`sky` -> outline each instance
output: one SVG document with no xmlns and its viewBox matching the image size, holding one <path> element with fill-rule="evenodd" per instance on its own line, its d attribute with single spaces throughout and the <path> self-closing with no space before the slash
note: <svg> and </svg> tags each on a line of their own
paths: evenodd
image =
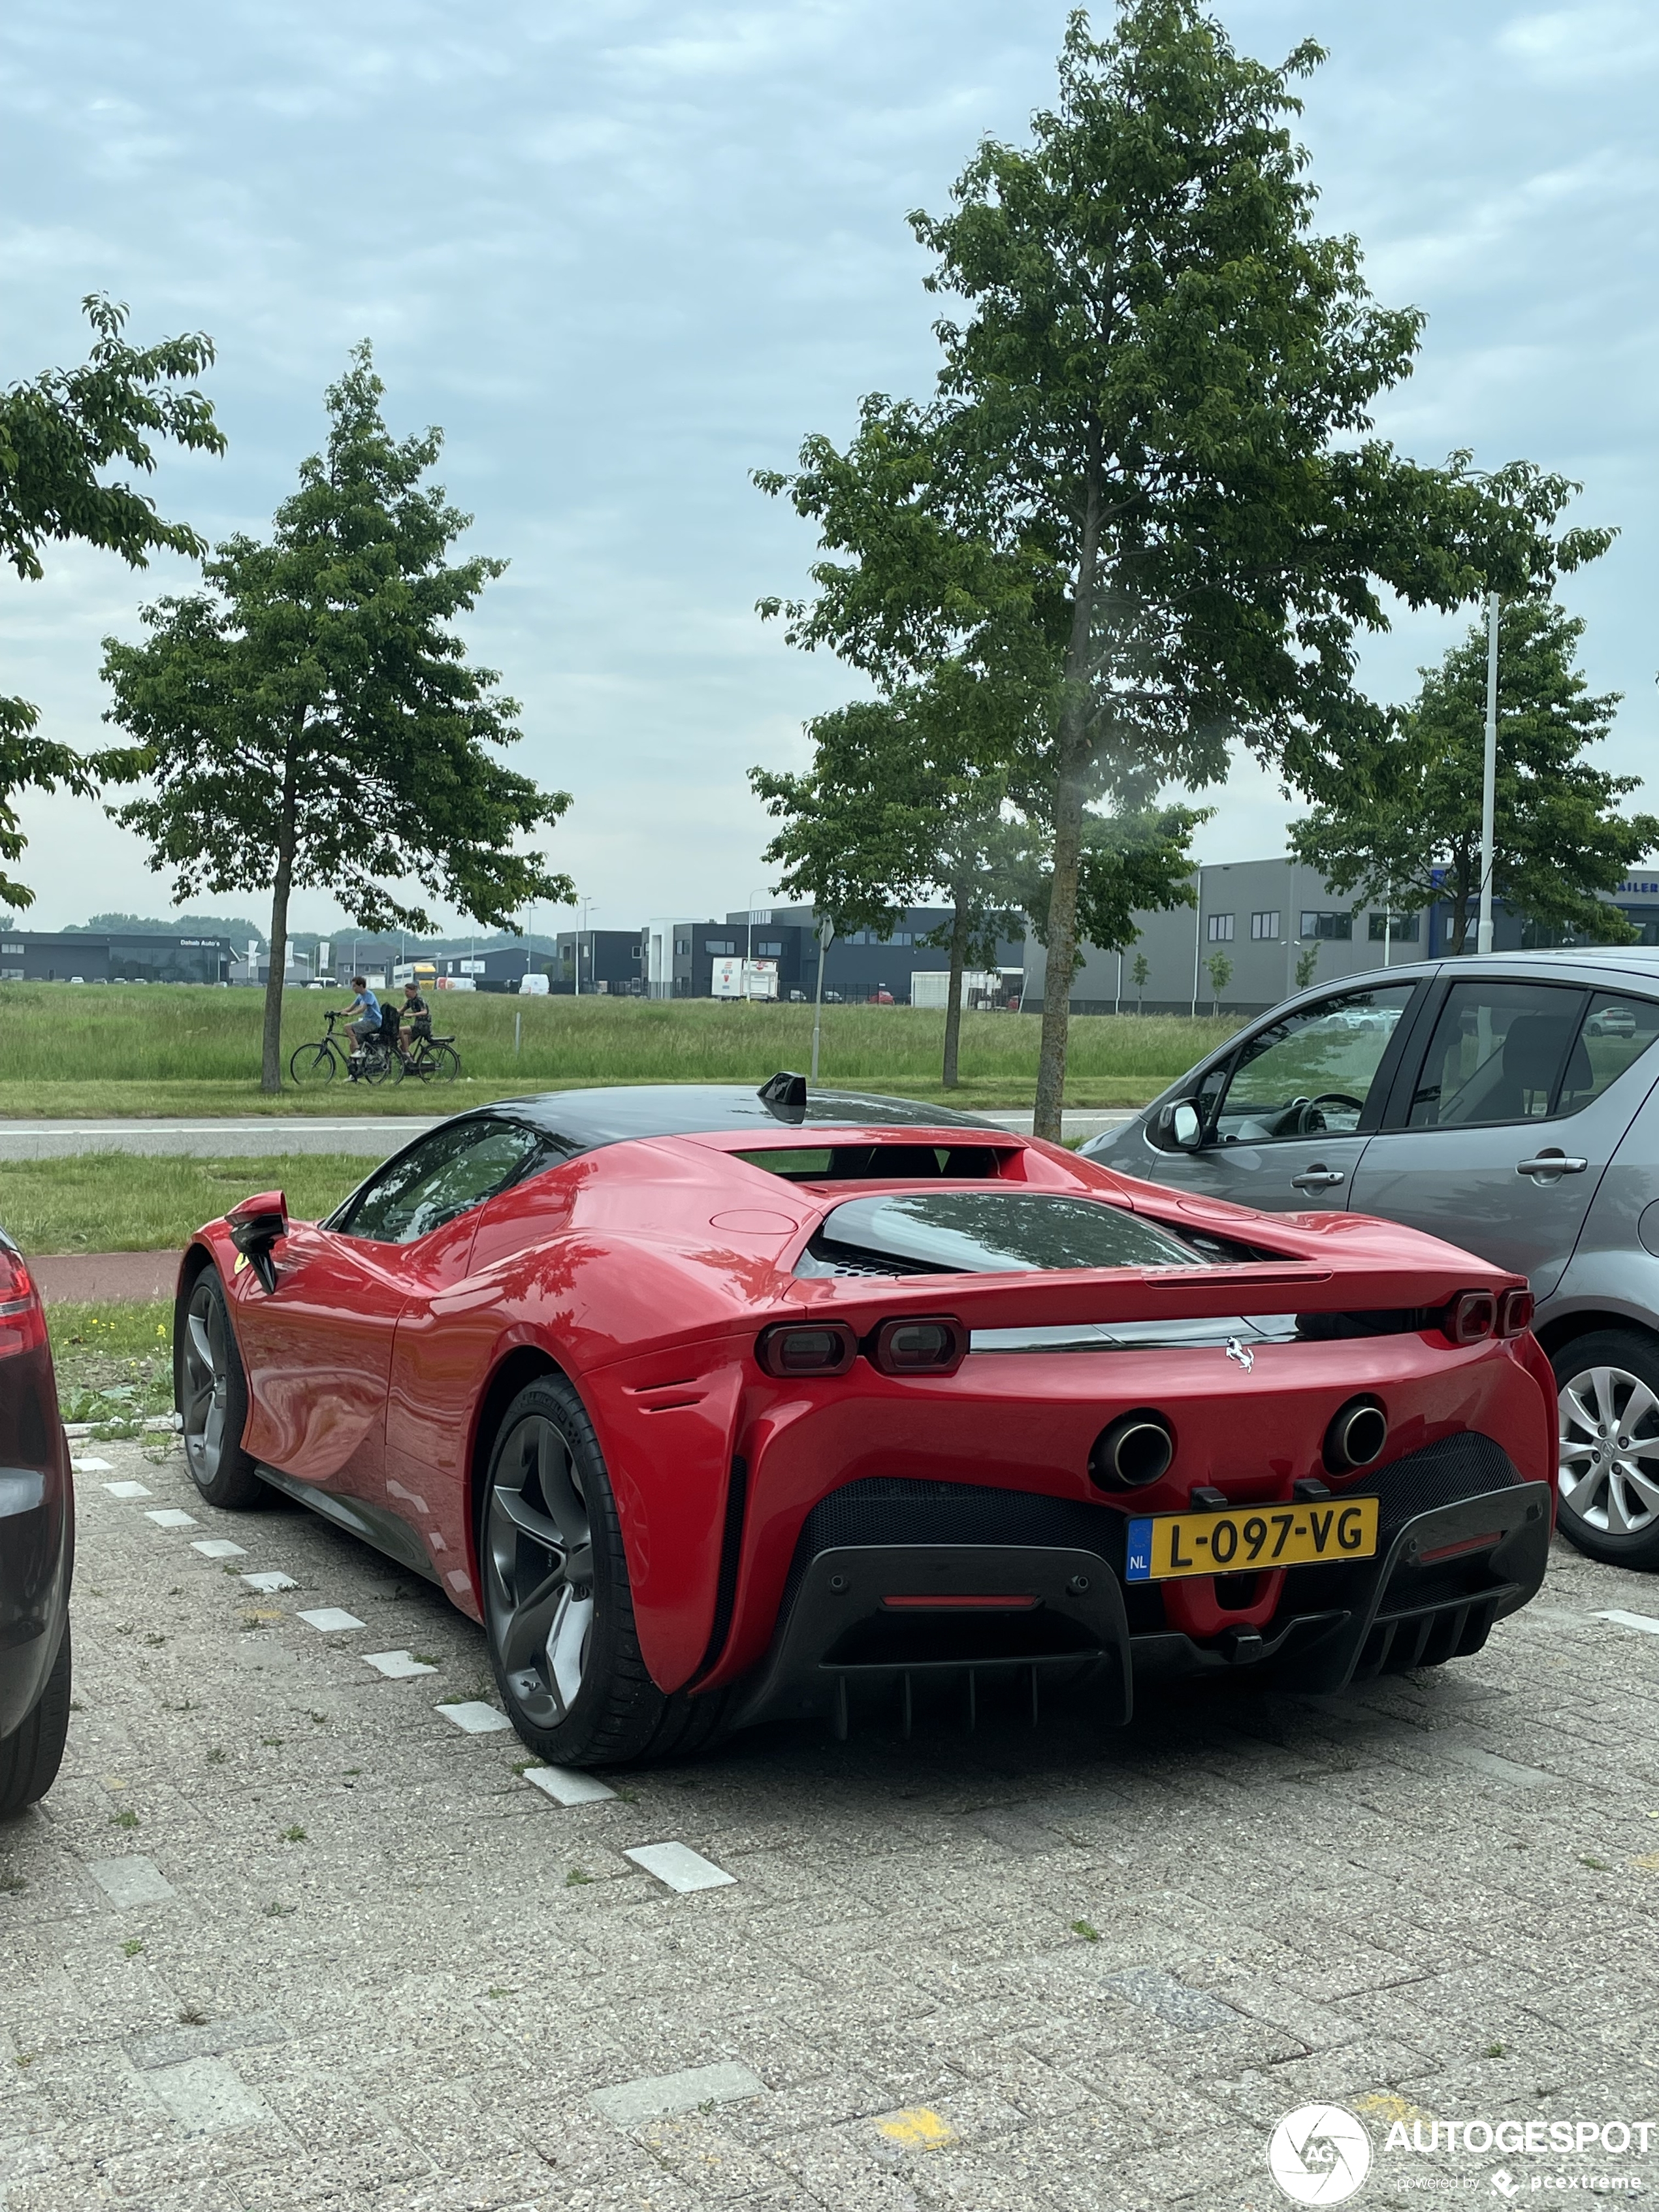
<svg viewBox="0 0 1659 2212">
<path fill-rule="evenodd" d="M 372 339 L 394 430 L 444 427 L 443 483 L 475 520 L 465 545 L 511 562 L 465 626 L 470 645 L 524 708 L 515 765 L 574 798 L 548 848 L 605 927 L 767 902 L 767 820 L 745 781 L 750 766 L 805 764 L 804 720 L 858 690 L 834 659 L 793 652 L 754 603 L 804 588 L 812 533 L 749 481 L 752 469 L 787 466 L 807 433 L 845 438 L 863 392 L 927 393 L 938 362 L 910 209 L 938 210 L 982 135 L 1018 142 L 1051 91 L 1065 9 L 1054 0 L 498 1 L 488 9 L 429 0 L 10 0 L 0 31 L 0 383 L 82 356 L 82 295 L 101 290 L 129 303 L 135 340 L 200 328 L 218 348 L 205 384 L 230 443 L 225 458 L 164 457 L 150 487 L 161 509 L 212 538 L 262 529 L 323 433 L 322 393 L 359 337 Z M 1457 0 L 1222 0 L 1215 9 L 1241 49 L 1277 61 L 1309 34 L 1329 50 L 1304 97 L 1322 228 L 1358 234 L 1373 292 L 1429 315 L 1417 373 L 1376 409 L 1380 429 L 1425 462 L 1466 446 L 1483 467 L 1523 455 L 1584 483 L 1576 517 L 1619 528 L 1613 550 L 1561 593 L 1587 623 L 1583 663 L 1594 688 L 1626 695 L 1604 765 L 1644 775 L 1655 740 L 1655 356 L 1659 8 L 1604 0 L 1543 8 Z M 51 734 L 85 748 L 101 739 L 100 639 L 138 635 L 138 608 L 194 576 L 171 556 L 136 574 L 107 552 L 52 546 L 42 583 L 0 574 L 0 689 L 33 699 Z M 103 909 L 166 913 L 171 885 L 94 801 L 26 799 L 32 926 L 50 928 Z M 1277 854 L 1293 808 L 1249 760 L 1237 763 L 1197 843 L 1206 862 Z M 1366 647 L 1361 678 L 1376 696 L 1401 698 L 1464 623 L 1411 617 Z M 343 918 L 325 893 L 296 895 L 294 927 L 330 928 Z M 243 911 L 251 895 L 193 902 Z"/>
</svg>

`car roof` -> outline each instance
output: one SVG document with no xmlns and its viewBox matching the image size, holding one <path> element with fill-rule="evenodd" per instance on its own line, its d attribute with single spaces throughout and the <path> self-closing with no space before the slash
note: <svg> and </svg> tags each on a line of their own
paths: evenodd
<svg viewBox="0 0 1659 2212">
<path fill-rule="evenodd" d="M 1582 946 L 1449 956 L 1419 962 L 1397 962 L 1339 976 L 1326 977 L 1299 992 L 1291 994 L 1270 1010 L 1272 1014 L 1303 1008 L 1328 997 L 1421 981 L 1443 975 L 1456 978 L 1484 972 L 1504 977 L 1522 979 L 1534 969 L 1574 969 L 1584 971 L 1584 981 L 1598 974 L 1638 976 L 1650 985 L 1659 985 L 1659 946 L 1600 945 Z"/>
<path fill-rule="evenodd" d="M 781 1128 L 962 1127 L 1006 1135 L 993 1124 L 959 1111 L 902 1098 L 835 1090 L 809 1092 L 804 1109 L 769 1106 L 754 1088 L 741 1085 L 653 1085 L 550 1092 L 496 1102 L 486 1110 L 537 1124 L 581 1150 L 648 1138 L 752 1131 L 775 1133 Z"/>
</svg>

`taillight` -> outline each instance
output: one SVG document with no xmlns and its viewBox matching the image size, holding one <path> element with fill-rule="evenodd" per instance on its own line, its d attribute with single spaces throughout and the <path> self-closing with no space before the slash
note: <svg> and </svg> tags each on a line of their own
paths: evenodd
<svg viewBox="0 0 1659 2212">
<path fill-rule="evenodd" d="M 799 1379 L 844 1374 L 851 1367 L 858 1349 L 856 1336 L 849 1325 L 838 1321 L 820 1323 L 775 1325 L 763 1331 L 757 1340 L 756 1354 L 767 1373 L 781 1379 Z"/>
<path fill-rule="evenodd" d="M 960 1322 L 948 1316 L 888 1320 L 878 1325 L 869 1345 L 869 1356 L 878 1370 L 891 1376 L 945 1375 L 955 1373 L 969 1350 L 969 1333 Z"/>
<path fill-rule="evenodd" d="M 9 1245 L 0 1242 L 0 1358 L 37 1349 L 47 1340 L 44 1313 L 37 1291 L 21 1255 Z"/>
<path fill-rule="evenodd" d="M 1535 1308 L 1535 1298 L 1528 1289 L 1510 1289 L 1502 1293 L 1498 1302 L 1497 1327 L 1498 1334 L 1505 1339 L 1522 1335 L 1532 1327 Z"/>
<path fill-rule="evenodd" d="M 1471 1345 L 1491 1336 L 1498 1326 L 1498 1298 L 1491 1290 L 1468 1291 L 1454 1297 L 1444 1310 L 1440 1321 L 1443 1334 L 1455 1345 Z"/>
</svg>

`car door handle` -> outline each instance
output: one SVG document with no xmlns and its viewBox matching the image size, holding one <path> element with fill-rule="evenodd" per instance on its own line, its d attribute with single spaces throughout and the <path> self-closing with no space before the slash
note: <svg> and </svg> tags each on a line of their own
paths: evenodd
<svg viewBox="0 0 1659 2212">
<path fill-rule="evenodd" d="M 1539 1177 L 1577 1174 L 1586 1171 L 1589 1163 L 1587 1158 L 1580 1156 L 1568 1156 L 1559 1152 L 1547 1152 L 1518 1163 L 1516 1171 L 1522 1175 Z"/>
<path fill-rule="evenodd" d="M 1293 1187 L 1310 1191 L 1341 1184 L 1346 1179 L 1344 1171 L 1328 1169 L 1322 1164 L 1315 1164 L 1291 1178 Z"/>
</svg>

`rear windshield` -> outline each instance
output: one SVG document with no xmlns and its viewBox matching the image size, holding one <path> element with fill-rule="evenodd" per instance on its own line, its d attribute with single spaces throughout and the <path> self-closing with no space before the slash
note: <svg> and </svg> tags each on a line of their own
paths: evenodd
<svg viewBox="0 0 1659 2212">
<path fill-rule="evenodd" d="M 830 1212 L 795 1272 L 802 1273 L 1050 1271 L 1122 1267 L 1173 1267 L 1211 1264 L 1209 1257 L 1164 1228 L 1114 1205 L 1049 1194 L 1020 1192 L 999 1189 L 933 1191 L 854 1199 Z"/>
</svg>

